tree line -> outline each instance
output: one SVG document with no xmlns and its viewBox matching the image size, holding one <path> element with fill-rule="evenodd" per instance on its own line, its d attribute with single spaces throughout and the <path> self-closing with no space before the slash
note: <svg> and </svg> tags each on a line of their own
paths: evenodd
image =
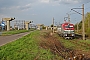
<svg viewBox="0 0 90 60">
<path fill-rule="evenodd" d="M 89 36 L 87 37 L 90 37 L 90 12 L 87 12 L 85 15 L 84 23 L 85 25 L 85 34 Z M 77 32 L 77 24 L 78 24 L 78 33 L 82 33 L 82 19 L 79 23 L 76 23 L 75 25 L 75 29 Z"/>
</svg>

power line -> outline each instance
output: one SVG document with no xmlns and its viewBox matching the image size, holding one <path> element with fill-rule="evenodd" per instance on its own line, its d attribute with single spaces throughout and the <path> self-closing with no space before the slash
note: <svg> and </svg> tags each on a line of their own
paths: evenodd
<svg viewBox="0 0 90 60">
<path fill-rule="evenodd" d="M 85 5 L 86 5 L 90 3 L 90 1 L 86 2 L 82 3 Z M 82 7 L 82 4 L 79 5 L 81 6 L 77 6 L 78 8 Z M 66 12 L 72 15 L 71 11 Z M 90 8 L 90 7 L 86 8 L 83 9 L 85 10 Z M 78 10 L 79 13 L 81 10 Z"/>
</svg>

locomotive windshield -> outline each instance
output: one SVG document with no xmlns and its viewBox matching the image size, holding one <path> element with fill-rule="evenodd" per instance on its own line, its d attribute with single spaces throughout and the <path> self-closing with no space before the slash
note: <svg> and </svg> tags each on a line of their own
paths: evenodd
<svg viewBox="0 0 90 60">
<path fill-rule="evenodd" d="M 69 23 L 69 25 L 65 26 L 65 28 L 73 28 L 73 25 L 72 27 Z"/>
</svg>

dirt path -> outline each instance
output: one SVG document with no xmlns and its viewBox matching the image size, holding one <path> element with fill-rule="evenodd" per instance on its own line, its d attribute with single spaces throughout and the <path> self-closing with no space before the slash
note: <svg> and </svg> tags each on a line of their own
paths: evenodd
<svg viewBox="0 0 90 60">
<path fill-rule="evenodd" d="M 15 40 L 22 37 L 23 36 L 24 36 L 30 33 L 31 32 L 24 32 L 26 33 L 22 33 L 9 36 L 0 36 L 0 46 L 5 45 L 5 44 Z"/>
<path fill-rule="evenodd" d="M 40 41 L 40 46 L 41 48 L 48 49 L 54 54 L 62 57 L 62 59 L 60 59 L 60 60 L 90 60 L 90 54 L 89 51 L 84 51 L 80 49 L 71 49 L 71 48 L 67 48 L 62 44 L 62 42 L 60 41 L 61 40 L 56 37 L 56 34 L 50 34 L 50 32 L 47 32 L 47 31 L 42 31 L 41 33 L 43 32 L 43 33 L 46 33 L 43 35 L 41 34 L 41 36 L 39 37 L 41 41 Z M 83 43 L 79 44 L 82 45 Z M 56 60 L 59 60 L 59 59 L 56 59 Z M 86 44 L 85 47 L 86 47 Z M 62 40 L 62 39 L 61 39 Z M 75 44 L 76 44 L 76 43 Z M 78 45 L 77 45 L 78 46 Z M 88 46 L 88 45 L 87 45 Z M 82 47 L 82 46 L 81 46 Z"/>
</svg>

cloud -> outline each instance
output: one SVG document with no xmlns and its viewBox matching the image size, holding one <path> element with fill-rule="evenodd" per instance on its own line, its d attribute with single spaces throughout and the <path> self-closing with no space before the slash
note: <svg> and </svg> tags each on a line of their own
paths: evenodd
<svg viewBox="0 0 90 60">
<path fill-rule="evenodd" d="M 38 14 L 32 14 L 30 15 L 36 16 Z"/>
<path fill-rule="evenodd" d="M 23 5 L 19 6 L 20 5 L 16 6 L 4 7 L 0 8 L 0 13 L 10 13 L 8 14 L 13 13 L 24 11 L 29 11 L 27 10 L 31 9 L 31 3 L 30 3 L 25 5 L 21 6 Z"/>
<path fill-rule="evenodd" d="M 47 0 L 38 0 L 42 3 L 49 3 L 51 1 Z"/>
<path fill-rule="evenodd" d="M 50 3 L 63 4 L 77 4 L 82 3 L 80 4 L 90 2 L 90 0 L 39 0 L 39 2 L 44 3 Z"/>
<path fill-rule="evenodd" d="M 77 0 L 61 0 L 60 3 L 65 4 L 76 4 L 80 2 Z"/>
<path fill-rule="evenodd" d="M 0 22 L 2 19 L 3 18 L 10 17 L 2 14 L 0 14 Z"/>
<path fill-rule="evenodd" d="M 77 4 L 81 3 L 81 4 L 85 3 L 90 2 L 90 0 L 56 0 L 61 4 Z M 53 0 L 53 1 L 54 1 L 55 0 Z"/>
<path fill-rule="evenodd" d="M 79 3 L 86 3 L 90 2 L 90 0 L 79 0 Z"/>
<path fill-rule="evenodd" d="M 54 5 L 67 4 L 76 4 L 81 3 L 86 1 L 83 0 L 37 0 L 41 3 L 46 3 Z"/>
<path fill-rule="evenodd" d="M 32 3 L 35 3 L 37 1 L 35 0 L 7 0 L 9 1 L 4 0 L 0 0 L 0 13 L 10 12 L 15 11 L 28 11 L 31 7 Z"/>
<path fill-rule="evenodd" d="M 17 1 L 11 0 L 5 1 L 7 0 L 0 0 L 0 8 L 5 7 L 9 7 L 13 5 L 16 5 L 17 3 Z"/>
<path fill-rule="evenodd" d="M 26 11 L 30 9 L 31 8 L 31 4 L 28 4 L 24 6 L 17 6 L 16 8 L 22 11 Z"/>
</svg>

